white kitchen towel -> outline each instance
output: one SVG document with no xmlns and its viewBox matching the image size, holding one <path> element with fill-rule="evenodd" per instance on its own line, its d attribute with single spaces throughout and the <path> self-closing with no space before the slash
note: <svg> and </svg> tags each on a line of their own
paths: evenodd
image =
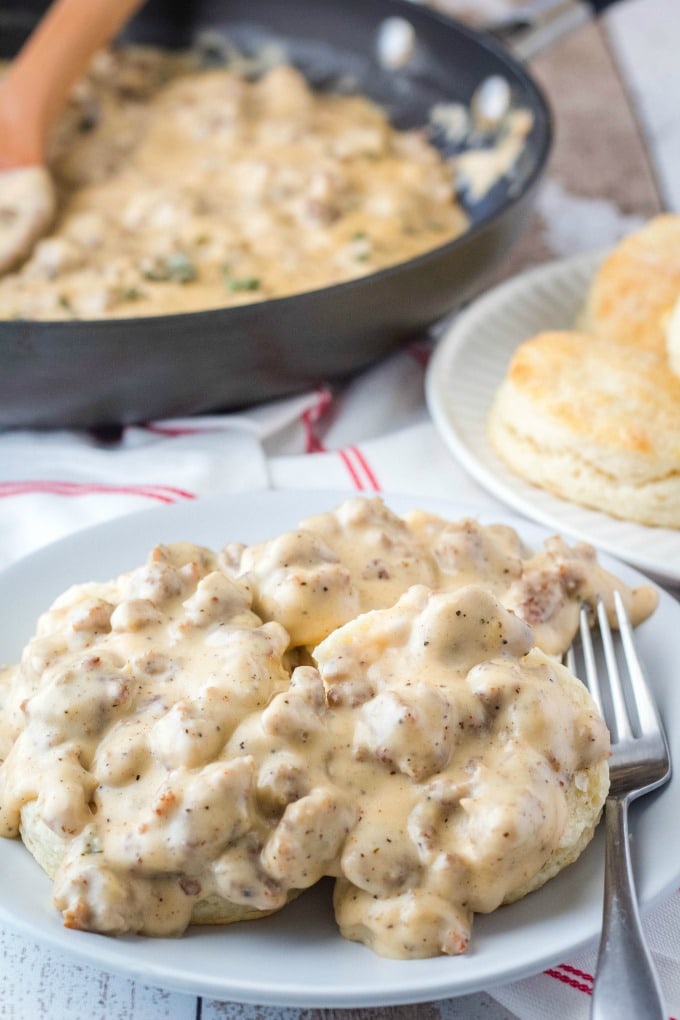
<svg viewBox="0 0 680 1020">
<path fill-rule="evenodd" d="M 86 526 L 154 505 L 189 500 L 217 493 L 270 488 L 286 488 L 390 491 L 457 498 L 457 490 L 484 495 L 456 466 L 426 418 L 422 380 L 428 345 L 414 344 L 333 395 L 327 388 L 267 404 L 236 414 L 200 416 L 129 426 L 117 432 L 10 430 L 0 433 L 0 567 L 41 546 Z"/>
<path fill-rule="evenodd" d="M 0 433 L 0 567 L 28 552 L 86 526 L 149 507 L 195 499 L 202 495 L 268 488 L 270 482 L 263 441 L 296 423 L 301 430 L 308 411 L 319 405 L 322 395 L 309 394 L 255 409 L 251 414 L 200 417 L 131 426 L 114 435 L 68 430 L 40 431 L 16 430 Z"/>
<path fill-rule="evenodd" d="M 523 1020 L 547 1020 L 552 1017 L 573 1020 L 588 1020 L 592 994 L 596 960 L 596 951 L 594 947 L 587 952 L 580 953 L 535 976 L 491 991 L 492 995 L 504 1006 Z M 669 1020 L 676 1020 L 680 1015 L 680 891 L 675 891 L 670 897 L 665 899 L 645 916 L 643 925 L 658 971 Z"/>
</svg>

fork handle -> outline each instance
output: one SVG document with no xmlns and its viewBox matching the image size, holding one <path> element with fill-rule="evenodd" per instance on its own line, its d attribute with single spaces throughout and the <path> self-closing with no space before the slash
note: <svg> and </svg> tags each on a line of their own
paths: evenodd
<svg viewBox="0 0 680 1020">
<path fill-rule="evenodd" d="M 664 1008 L 658 977 L 642 931 L 636 896 L 629 842 L 628 815 L 629 796 L 609 796 L 605 808 L 605 829 L 606 835 L 603 922 L 591 1008 L 591 1020 L 667 1020 L 668 1015 Z"/>
</svg>

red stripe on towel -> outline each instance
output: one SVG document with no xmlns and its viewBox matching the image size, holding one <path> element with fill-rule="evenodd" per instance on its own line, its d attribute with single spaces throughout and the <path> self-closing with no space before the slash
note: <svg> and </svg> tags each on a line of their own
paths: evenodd
<svg viewBox="0 0 680 1020">
<path fill-rule="evenodd" d="M 356 459 L 364 472 L 368 482 L 368 487 L 375 491 L 380 491 L 381 487 L 376 476 L 370 466 L 364 455 L 358 447 L 350 448 L 353 452 Z"/>
<path fill-rule="evenodd" d="M 356 489 L 363 491 L 367 489 L 374 491 L 380 491 L 381 487 L 376 476 L 362 452 L 355 446 L 351 446 L 339 451 L 339 455 L 343 461 Z"/>
<path fill-rule="evenodd" d="M 340 450 L 339 455 L 345 466 L 349 474 L 356 489 L 360 490 L 360 491 L 364 489 L 364 485 L 352 462 L 349 451 L 345 450 Z"/>
<path fill-rule="evenodd" d="M 594 976 L 570 965 L 563 963 L 554 968 L 547 970 L 543 973 L 562 982 L 577 990 L 581 991 L 588 995 L 593 996 Z M 669 1017 L 669 1020 L 677 1020 L 673 1017 Z"/>
<path fill-rule="evenodd" d="M 560 972 L 559 970 L 553 969 L 547 969 L 544 973 L 548 976 L 560 981 L 575 989 L 585 993 L 585 994 L 592 995 L 592 988 L 588 985 Z"/>
<path fill-rule="evenodd" d="M 332 397 L 328 390 L 323 389 L 317 392 L 315 404 L 304 411 L 301 416 L 301 421 L 305 435 L 305 453 L 309 454 L 321 452 L 326 452 L 326 448 L 317 433 L 314 427 L 326 412 L 332 403 Z"/>
<path fill-rule="evenodd" d="M 192 500 L 196 498 L 195 494 L 186 490 L 166 485 L 117 485 L 98 483 L 82 483 L 59 480 L 19 480 L 7 482 L 0 482 L 0 499 L 20 495 L 41 493 L 69 497 L 76 497 L 88 495 L 132 495 L 152 499 L 165 503 L 172 503 L 182 499 Z"/>
<path fill-rule="evenodd" d="M 428 364 L 433 351 L 432 345 L 428 342 L 423 340 L 416 340 L 409 344 L 407 348 L 408 353 L 420 366 L 424 370 Z"/>
<path fill-rule="evenodd" d="M 592 984 L 594 983 L 594 977 L 590 974 L 565 963 L 559 964 L 559 969 L 560 969 L 574 976 Z"/>
</svg>

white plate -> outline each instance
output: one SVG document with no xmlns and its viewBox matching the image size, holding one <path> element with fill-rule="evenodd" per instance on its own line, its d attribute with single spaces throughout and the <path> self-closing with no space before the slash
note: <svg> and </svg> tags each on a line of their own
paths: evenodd
<svg viewBox="0 0 680 1020">
<path fill-rule="evenodd" d="M 664 581 L 680 583 L 680 530 L 646 527 L 568 502 L 534 486 L 512 473 L 495 454 L 487 439 L 486 422 L 492 399 L 504 376 L 513 352 L 520 344 L 542 330 L 571 328 L 582 304 L 594 270 L 603 256 L 599 253 L 556 262 L 524 274 L 492 290 L 462 313 L 440 340 L 428 368 L 426 388 L 429 411 L 440 434 L 460 463 L 480 484 L 506 504 L 534 520 L 586 540 Z"/>
<path fill-rule="evenodd" d="M 50 901 L 50 883 L 18 841 L 0 840 L 0 921 L 87 963 L 154 985 L 231 1001 L 305 1007 L 360 1007 L 434 1000 L 466 993 L 534 973 L 566 958 L 572 950 L 598 935 L 600 920 L 603 846 L 599 835 L 578 862 L 537 893 L 475 921 L 471 949 L 462 957 L 409 961 L 386 960 L 338 936 L 332 914 L 329 885 L 309 892 L 274 917 L 220 929 L 194 929 L 182 939 L 113 938 L 64 929 Z M 154 542 L 187 539 L 218 548 L 229 540 L 255 541 L 295 526 L 301 517 L 333 508 L 346 497 L 337 493 L 264 492 L 211 499 L 144 512 L 91 528 L 41 550 L 0 574 L 0 660 L 14 662 L 31 634 L 36 616 L 68 585 L 90 579 L 103 580 L 142 563 Z M 632 844 L 642 900 L 647 905 L 678 884 L 680 868 L 675 839 L 680 808 L 680 780 L 634 806 Z M 658 612 L 638 630 L 640 643 L 674 747 L 680 750 L 680 700 L 675 696 L 671 664 L 677 661 L 680 605 L 663 592 Z M 469 511 L 449 504 L 403 497 L 386 500 L 399 513 L 417 505 L 455 519 Z M 529 544 L 540 546 L 545 531 L 505 515 L 494 516 L 518 527 Z M 641 579 L 630 567 L 616 565 L 617 573 L 635 582 Z"/>
</svg>

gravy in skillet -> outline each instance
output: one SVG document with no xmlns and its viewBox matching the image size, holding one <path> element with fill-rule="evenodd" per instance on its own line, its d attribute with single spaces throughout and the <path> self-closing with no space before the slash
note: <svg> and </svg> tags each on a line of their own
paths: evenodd
<svg viewBox="0 0 680 1020">
<path fill-rule="evenodd" d="M 131 47 L 100 53 L 76 90 L 54 137 L 50 163 L 59 194 L 59 212 L 53 229 L 19 270 L 0 278 L 0 318 L 52 319 L 144 316 L 215 308 L 274 298 L 350 280 L 433 249 L 464 232 L 468 221 L 456 198 L 455 171 L 419 131 L 395 131 L 382 111 L 365 97 L 314 92 L 292 66 L 279 63 L 253 79 L 237 66 L 201 67 L 197 56 L 169 54 L 150 48 Z"/>
</svg>

